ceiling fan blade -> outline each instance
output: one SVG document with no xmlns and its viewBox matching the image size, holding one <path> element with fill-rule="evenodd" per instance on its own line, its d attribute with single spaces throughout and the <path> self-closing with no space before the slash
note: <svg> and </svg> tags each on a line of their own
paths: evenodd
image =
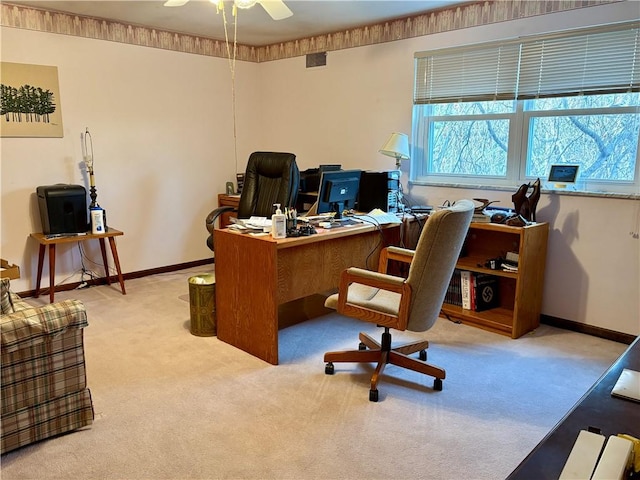
<svg viewBox="0 0 640 480">
<path fill-rule="evenodd" d="M 287 18 L 293 15 L 293 13 L 285 4 L 282 0 L 258 0 L 258 1 L 269 15 L 275 20 L 279 20 Z"/>
<path fill-rule="evenodd" d="M 164 4 L 164 6 L 171 7 L 177 7 L 182 6 L 188 2 L 190 0 L 167 0 Z"/>
</svg>

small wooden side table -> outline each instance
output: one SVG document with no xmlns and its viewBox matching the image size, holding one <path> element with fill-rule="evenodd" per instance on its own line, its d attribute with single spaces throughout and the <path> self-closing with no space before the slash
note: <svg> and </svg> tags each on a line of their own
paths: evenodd
<svg viewBox="0 0 640 480">
<path fill-rule="evenodd" d="M 105 269 L 106 282 L 110 285 L 110 278 L 107 258 L 106 253 L 105 238 L 108 239 L 122 293 L 124 296 L 126 293 L 115 240 L 115 237 L 123 235 L 125 233 L 108 226 L 108 231 L 101 234 L 94 234 L 89 232 L 72 236 L 54 237 L 49 237 L 41 232 L 37 233 L 31 233 L 31 237 L 35 239 L 39 244 L 39 249 L 37 279 L 36 287 L 34 297 L 38 297 L 40 293 L 41 279 L 42 275 L 45 251 L 48 245 L 50 285 L 49 290 L 50 302 L 54 303 L 55 285 L 55 268 L 56 246 L 58 244 L 91 240 L 92 239 L 98 239 L 100 244 L 101 251 Z"/>
</svg>

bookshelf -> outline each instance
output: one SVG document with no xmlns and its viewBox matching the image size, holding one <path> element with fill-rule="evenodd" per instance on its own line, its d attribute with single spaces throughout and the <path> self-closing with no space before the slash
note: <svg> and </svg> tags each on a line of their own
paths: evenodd
<svg viewBox="0 0 640 480">
<path fill-rule="evenodd" d="M 523 227 L 514 227 L 491 223 L 471 223 L 462 253 L 457 263 L 456 268 L 473 272 L 488 273 L 499 278 L 499 293 L 500 303 L 498 307 L 478 312 L 447 303 L 443 303 L 442 312 L 447 317 L 490 331 L 517 338 L 539 326 L 542 300 L 547 244 L 549 229 L 548 223 L 538 223 Z M 518 272 L 486 269 L 484 265 L 488 259 L 504 256 L 510 251 L 519 253 Z"/>
</svg>

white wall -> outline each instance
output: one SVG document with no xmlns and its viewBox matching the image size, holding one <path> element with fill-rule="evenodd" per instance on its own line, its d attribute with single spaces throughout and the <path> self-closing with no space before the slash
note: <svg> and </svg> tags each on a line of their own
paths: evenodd
<svg viewBox="0 0 640 480">
<path fill-rule="evenodd" d="M 34 288 L 37 263 L 37 245 L 29 236 L 30 232 L 41 231 L 35 188 L 40 185 L 70 183 L 88 186 L 81 163 L 80 134 L 88 127 L 93 140 L 98 203 L 106 209 L 108 224 L 125 232 L 125 236 L 117 240 L 119 256 L 124 273 L 208 258 L 212 255 L 204 243 L 207 235 L 203 219 L 217 204 L 217 193 L 224 191 L 225 181 L 235 180 L 235 171 L 230 69 L 227 60 L 109 42 L 7 28 L 2 31 L 2 61 L 58 66 L 64 138 L 2 138 L 2 257 L 21 266 L 21 279 L 13 282 L 17 291 Z M 238 129 L 240 170 L 244 170 L 248 153 L 256 147 L 248 140 L 254 138 L 256 92 L 252 85 L 258 65 L 238 62 L 237 67 L 237 87 L 245 92 L 238 99 L 238 116 L 242 124 Z M 78 281 L 81 262 L 75 243 L 58 247 L 56 282 Z M 98 246 L 86 241 L 89 259 L 101 264 Z M 46 266 L 42 285 L 48 285 L 48 270 Z M 85 262 L 88 268 L 103 272 L 90 262 Z"/>
<path fill-rule="evenodd" d="M 352 168 L 391 169 L 394 161 L 376 152 L 392 131 L 410 132 L 413 76 L 413 55 L 415 51 L 637 18 L 637 4 L 627 2 L 366 47 L 328 53 L 327 66 L 306 70 L 304 57 L 260 64 L 236 63 L 238 166 L 234 153 L 230 74 L 226 60 L 93 40 L 2 27 L 2 61 L 58 66 L 64 126 L 64 139 L 2 139 L 1 256 L 21 266 L 22 278 L 11 283 L 17 291 L 34 289 L 38 247 L 27 235 L 40 229 L 35 187 L 59 182 L 86 184 L 81 167 L 80 133 L 88 126 L 93 137 L 99 203 L 107 209 L 109 223 L 125 232 L 117 245 L 124 273 L 209 258 L 203 220 L 237 170 L 243 172 L 249 152 L 261 149 L 295 152 L 301 169 L 335 161 Z M 543 313 L 630 334 L 640 334 L 640 246 L 629 232 L 639 232 L 640 201 L 543 195 L 538 208 L 540 219 L 551 223 Z M 509 206 L 511 192 L 404 186 L 414 202 L 435 204 L 463 197 L 489 197 Z M 56 282 L 79 281 L 80 258 L 76 247 L 59 247 Z M 97 245 L 86 249 L 90 260 L 101 263 Z M 42 284 L 48 285 L 47 265 Z M 409 165 L 403 165 L 405 184 Z"/>
<path fill-rule="evenodd" d="M 320 163 L 337 162 L 348 168 L 393 169 L 394 161 L 377 152 L 392 131 L 411 132 L 411 120 L 414 52 L 626 20 L 640 17 L 637 2 L 626 2 L 445 33 L 390 43 L 328 53 L 327 66 L 305 69 L 304 57 L 269 63 L 261 66 L 264 132 L 274 143 L 290 141 L 302 167 L 314 166 Z M 538 207 L 538 220 L 550 222 L 551 230 L 549 239 L 543 308 L 544 314 L 631 334 L 640 334 L 640 243 L 636 235 L 640 229 L 640 201 L 547 194 L 543 194 Z M 499 199 L 501 205 L 512 206 L 511 191 L 477 190 L 406 185 L 410 166 L 403 164 L 405 191 L 415 203 L 439 205 L 445 200 L 455 200 L 461 197 Z"/>
</svg>

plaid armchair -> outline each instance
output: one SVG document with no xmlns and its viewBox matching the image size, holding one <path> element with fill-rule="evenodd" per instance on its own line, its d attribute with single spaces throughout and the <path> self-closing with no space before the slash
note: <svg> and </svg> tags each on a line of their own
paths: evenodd
<svg viewBox="0 0 640 480">
<path fill-rule="evenodd" d="M 1 307 L 2 315 L 0 323 L 1 357 L 1 450 L 2 454 L 25 445 L 91 424 L 94 416 L 90 391 L 86 386 L 86 379 L 82 328 L 88 326 L 84 305 L 80 301 L 68 300 L 39 307 L 32 307 L 10 290 L 9 279 L 1 278 Z"/>
</svg>

